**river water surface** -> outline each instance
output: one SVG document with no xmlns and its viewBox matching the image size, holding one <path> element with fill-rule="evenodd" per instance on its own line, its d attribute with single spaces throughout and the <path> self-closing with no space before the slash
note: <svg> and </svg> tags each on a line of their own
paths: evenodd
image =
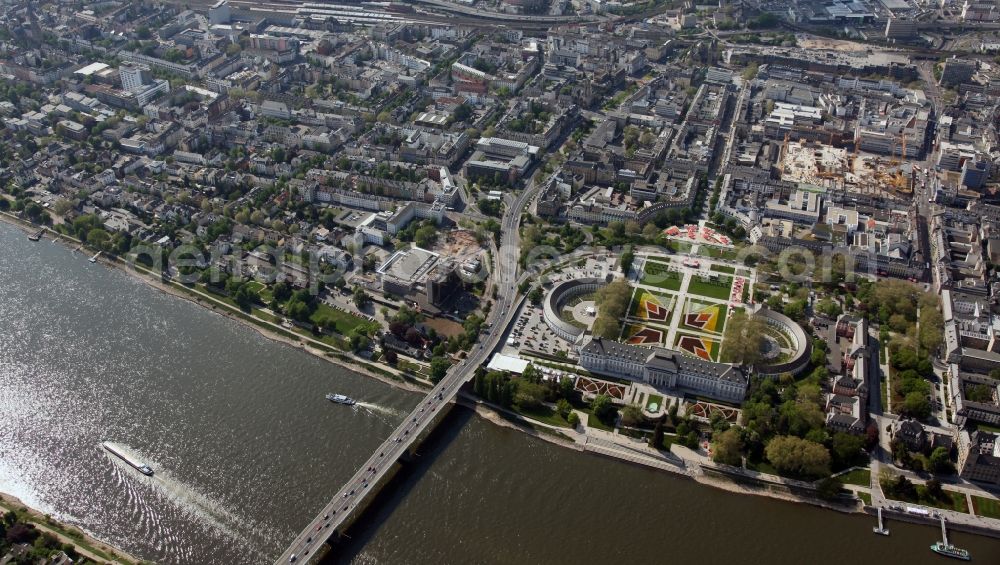
<svg viewBox="0 0 1000 565">
<path fill-rule="evenodd" d="M 269 563 L 420 398 L 267 339 L 252 330 L 197 305 L 159 292 L 121 272 L 87 262 L 87 256 L 48 241 L 30 243 L 22 232 L 0 222 L 0 490 L 15 495 L 145 559 L 172 564 Z M 445 428 L 393 485 L 332 561 L 381 564 L 684 562 L 723 563 L 916 563 L 942 562 L 926 548 L 939 536 L 934 528 L 891 523 L 891 538 L 871 535 L 872 519 L 760 498 L 733 495 L 665 474 L 567 450 L 485 422 L 460 408 L 445 420 Z M 955 533 L 955 543 L 971 550 L 977 563 L 1000 563 L 1000 541 Z M 111 441 L 153 466 L 155 476 L 147 478 L 101 449 L 102 441 Z M 322 397 L 329 392 L 343 393 L 365 402 L 355 409 L 332 404 Z"/>
</svg>

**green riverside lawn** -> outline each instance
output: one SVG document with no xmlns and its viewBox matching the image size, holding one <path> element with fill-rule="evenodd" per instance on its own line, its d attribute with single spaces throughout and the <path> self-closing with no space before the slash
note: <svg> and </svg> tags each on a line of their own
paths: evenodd
<svg viewBox="0 0 1000 565">
<path fill-rule="evenodd" d="M 346 335 L 352 330 L 366 322 L 366 320 L 350 313 L 335 309 L 324 303 L 319 303 L 315 311 L 310 318 L 315 324 L 319 320 L 329 319 L 335 322 L 335 328 L 337 332 L 342 335 Z"/>
<path fill-rule="evenodd" d="M 614 431 L 614 426 L 606 424 L 598 418 L 588 409 L 581 410 L 588 414 L 587 425 L 589 427 L 605 431 L 612 432 Z"/>
<path fill-rule="evenodd" d="M 904 498 L 886 496 L 890 499 L 930 506 L 942 509 L 968 513 L 969 511 L 967 500 L 965 494 L 947 490 L 943 490 L 946 498 L 942 500 L 931 496 L 924 485 L 916 485 L 917 493 L 917 498 L 909 497 Z"/>
<path fill-rule="evenodd" d="M 568 428 L 572 427 L 556 410 L 548 406 L 543 406 L 533 409 L 522 409 L 515 407 L 510 408 L 515 412 L 524 416 L 538 421 L 547 424 L 560 427 Z"/>
<path fill-rule="evenodd" d="M 870 469 L 866 468 L 862 469 L 854 469 L 837 477 L 842 483 L 868 487 L 870 484 L 871 474 Z"/>
<path fill-rule="evenodd" d="M 979 496 L 972 496 L 974 510 L 976 515 L 981 516 L 998 519 L 1000 519 L 1000 501 Z"/>
</svg>

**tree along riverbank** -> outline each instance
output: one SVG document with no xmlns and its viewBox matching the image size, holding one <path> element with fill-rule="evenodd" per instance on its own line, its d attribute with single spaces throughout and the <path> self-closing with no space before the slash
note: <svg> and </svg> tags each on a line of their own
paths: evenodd
<svg viewBox="0 0 1000 565">
<path fill-rule="evenodd" d="M 395 387 L 418 393 L 431 386 L 430 382 L 404 373 L 393 367 L 377 362 L 371 362 L 344 352 L 311 337 L 292 332 L 278 324 L 243 311 L 213 295 L 175 281 L 165 281 L 155 272 L 137 263 L 129 263 L 120 257 L 102 252 L 97 262 L 112 268 L 118 269 L 157 290 L 194 303 L 207 308 L 214 312 L 252 328 L 266 338 L 297 348 L 333 364 L 378 380 Z M 35 233 L 42 227 L 5 212 L 0 212 L 0 219 L 30 234 Z M 97 252 L 78 239 L 49 230 L 46 236 L 75 250 L 74 245 L 91 252 Z"/>
<path fill-rule="evenodd" d="M 109 563 L 127 565 L 145 563 L 121 549 L 110 545 L 91 536 L 77 527 L 64 524 L 50 516 L 30 507 L 13 495 L 0 492 L 0 513 L 5 515 L 4 523 L 0 526 L 6 530 L 6 540 L 15 539 L 17 543 L 30 543 L 36 552 L 63 551 L 76 562 L 80 562 L 80 557 L 92 563 Z M 13 517 L 12 523 L 8 524 L 7 517 Z M 0 559 L 4 555 L 0 551 Z"/>
</svg>

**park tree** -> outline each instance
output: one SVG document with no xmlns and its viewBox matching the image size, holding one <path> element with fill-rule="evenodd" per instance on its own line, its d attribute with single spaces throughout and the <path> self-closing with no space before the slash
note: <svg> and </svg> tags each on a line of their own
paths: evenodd
<svg viewBox="0 0 1000 565">
<path fill-rule="evenodd" d="M 655 136 L 648 130 L 644 130 L 639 139 L 639 144 L 644 147 L 648 147 L 652 146 L 655 140 Z"/>
<path fill-rule="evenodd" d="M 595 336 L 610 339 L 616 339 L 621 331 L 621 321 L 626 313 L 632 290 L 628 283 L 623 280 L 618 280 L 600 288 L 596 294 L 595 300 L 598 310 L 598 315 L 592 330 Z"/>
<path fill-rule="evenodd" d="M 931 410 L 930 402 L 926 393 L 919 391 L 914 391 L 907 394 L 904 398 L 903 406 L 901 412 L 906 415 L 921 420 L 925 420 L 930 416 Z"/>
<path fill-rule="evenodd" d="M 783 313 L 794 320 L 800 320 L 804 318 L 807 304 L 805 300 L 794 300 L 784 305 Z"/>
<path fill-rule="evenodd" d="M 597 395 L 591 402 L 591 410 L 594 416 L 599 420 L 605 423 L 613 423 L 614 417 L 617 411 L 609 396 L 603 394 L 601 395 Z"/>
<path fill-rule="evenodd" d="M 522 379 L 517 382 L 517 387 L 514 399 L 515 404 L 520 410 L 531 411 L 539 409 L 543 404 L 546 392 L 546 388 L 540 384 L 528 381 Z"/>
<path fill-rule="evenodd" d="M 628 405 L 622 410 L 621 425 L 628 427 L 634 427 L 643 423 L 645 419 L 639 407 L 632 405 Z"/>
<path fill-rule="evenodd" d="M 537 305 L 541 303 L 543 296 L 543 292 L 541 287 L 536 286 L 532 289 L 528 295 L 528 298 L 533 305 Z"/>
<path fill-rule="evenodd" d="M 955 471 L 955 467 L 950 458 L 950 455 L 947 449 L 943 447 L 937 447 L 932 452 L 929 458 L 929 470 L 936 474 L 953 474 Z"/>
<path fill-rule="evenodd" d="M 664 418 L 662 415 L 656 422 L 650 442 L 651 446 L 657 449 L 662 449 L 664 438 Z"/>
<path fill-rule="evenodd" d="M 633 147 L 639 139 L 640 133 L 639 129 L 635 126 L 630 125 L 625 128 L 623 134 L 623 144 L 627 149 Z"/>
<path fill-rule="evenodd" d="M 827 477 L 817 482 L 817 495 L 824 500 L 832 500 L 838 496 L 842 490 L 842 484 L 838 479 L 831 477 Z"/>
<path fill-rule="evenodd" d="M 743 309 L 735 309 L 727 322 L 724 334 L 724 342 L 726 346 L 722 352 L 723 362 L 751 365 L 757 363 L 761 358 L 761 351 L 767 326 L 763 318 L 749 315 Z"/>
<path fill-rule="evenodd" d="M 712 448 L 713 454 L 712 453 L 713 461 L 727 465 L 740 466 L 742 459 L 742 452 L 744 447 L 741 434 L 738 428 L 732 427 L 720 433 L 713 434 Z"/>
<path fill-rule="evenodd" d="M 785 395 L 794 394 L 794 398 L 789 398 L 779 406 L 779 423 L 780 431 L 800 437 L 805 438 L 812 432 L 822 432 L 825 424 L 825 416 L 821 402 L 821 392 L 818 385 L 814 384 L 804 383 L 796 387 L 785 389 Z M 812 437 L 816 437 L 815 433 Z"/>
<path fill-rule="evenodd" d="M 426 225 L 417 229 L 414 236 L 414 240 L 418 247 L 424 248 L 428 248 L 436 242 L 437 238 L 437 230 L 435 226 L 431 225 Z"/>
<path fill-rule="evenodd" d="M 620 261 L 621 270 L 626 276 L 631 268 L 634 259 L 634 254 L 630 249 L 622 253 Z"/>
<path fill-rule="evenodd" d="M 560 398 L 556 403 L 556 410 L 559 415 L 564 418 L 567 418 L 572 411 L 572 406 L 569 401 L 564 398 Z"/>
<path fill-rule="evenodd" d="M 451 363 L 446 357 L 436 356 L 431 359 L 430 368 L 430 378 L 432 382 L 436 383 L 443 379 L 451 365 Z"/>
<path fill-rule="evenodd" d="M 359 286 L 355 286 L 352 296 L 352 300 L 356 307 L 360 309 L 370 302 L 370 297 L 365 291 L 363 287 Z"/>
<path fill-rule="evenodd" d="M 87 233 L 86 240 L 91 245 L 100 249 L 105 249 L 110 238 L 110 234 L 102 228 L 94 228 Z"/>
<path fill-rule="evenodd" d="M 283 302 L 290 298 L 292 294 L 292 290 L 287 282 L 277 282 L 272 288 L 272 295 L 274 299 Z"/>
<path fill-rule="evenodd" d="M 575 428 L 579 423 L 579 415 L 575 412 L 570 412 L 566 418 L 567 422 L 571 426 Z"/>
<path fill-rule="evenodd" d="M 840 305 L 835 301 L 828 298 L 824 298 L 817 303 L 815 307 L 816 311 L 822 314 L 828 318 L 837 318 L 842 312 Z"/>
<path fill-rule="evenodd" d="M 936 351 L 943 339 L 943 332 L 944 322 L 942 314 L 938 307 L 938 298 L 936 294 L 926 292 L 921 295 L 920 302 L 919 327 L 918 339 L 921 346 L 924 350 L 932 352 Z"/>
<path fill-rule="evenodd" d="M 537 367 L 533 364 L 528 364 L 525 368 L 521 375 L 522 380 L 534 383 L 542 383 L 542 374 Z"/>
<path fill-rule="evenodd" d="M 398 361 L 398 354 L 393 350 L 389 349 L 385 349 L 383 358 L 386 363 L 392 366 L 396 365 Z"/>
<path fill-rule="evenodd" d="M 864 443 L 864 439 L 858 436 L 842 432 L 833 435 L 831 449 L 834 462 L 841 468 L 847 467 L 856 464 L 863 455 Z"/>
<path fill-rule="evenodd" d="M 779 471 L 799 476 L 819 476 L 828 475 L 830 470 L 830 455 L 826 448 L 819 444 L 793 436 L 777 436 L 767 444 L 765 451 L 768 459 Z"/>
<path fill-rule="evenodd" d="M 355 329 L 349 333 L 349 342 L 352 352 L 357 353 L 366 350 L 370 345 L 370 338 Z"/>
</svg>

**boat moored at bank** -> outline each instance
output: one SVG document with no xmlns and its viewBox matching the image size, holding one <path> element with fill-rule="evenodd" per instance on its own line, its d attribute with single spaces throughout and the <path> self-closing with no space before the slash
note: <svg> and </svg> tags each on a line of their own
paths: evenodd
<svg viewBox="0 0 1000 565">
<path fill-rule="evenodd" d="M 941 555 L 965 561 L 971 561 L 971 556 L 968 551 L 940 541 L 930 545 L 931 550 Z"/>
</svg>

